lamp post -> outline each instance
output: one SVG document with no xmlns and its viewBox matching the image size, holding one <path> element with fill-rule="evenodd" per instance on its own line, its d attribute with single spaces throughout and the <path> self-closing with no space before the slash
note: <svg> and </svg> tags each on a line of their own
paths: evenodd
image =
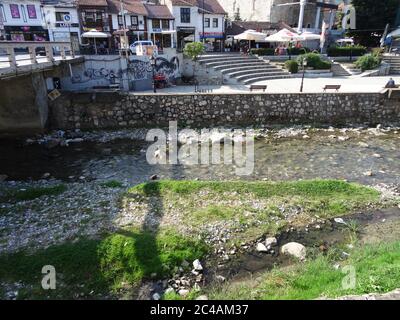
<svg viewBox="0 0 400 320">
<path fill-rule="evenodd" d="M 152 80 L 153 88 L 153 92 L 156 93 L 156 89 L 155 74 L 155 70 L 156 60 L 153 54 L 150 58 L 150 62 L 152 69 Z"/>
<path fill-rule="evenodd" d="M 307 62 L 306 58 L 302 58 L 304 59 L 301 61 L 303 69 L 302 79 L 301 84 L 300 91 L 302 94 L 303 90 L 304 83 L 305 73 L 305 67 L 307 66 Z"/>
<path fill-rule="evenodd" d="M 203 0 L 202 5 L 202 35 L 203 38 L 202 41 L 204 45 L 205 41 L 205 23 L 204 25 L 205 21 L 204 23 L 205 16 L 204 7 L 204 0 Z"/>
</svg>

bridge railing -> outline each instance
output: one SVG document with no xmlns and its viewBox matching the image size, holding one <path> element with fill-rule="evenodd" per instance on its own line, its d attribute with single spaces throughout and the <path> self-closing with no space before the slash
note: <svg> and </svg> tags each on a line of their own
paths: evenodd
<svg viewBox="0 0 400 320">
<path fill-rule="evenodd" d="M 63 60 L 67 58 L 67 53 L 71 58 L 75 58 L 75 53 L 72 47 L 70 42 L 52 42 L 18 41 L 0 41 L 0 58 L 5 56 L 11 67 L 16 67 L 18 62 L 24 61 L 28 61 L 32 64 L 38 63 L 38 59 L 40 56 L 44 56 L 48 62 L 52 62 L 55 60 L 55 56 L 59 56 Z M 17 53 L 21 53 L 18 56 L 17 60 Z"/>
</svg>

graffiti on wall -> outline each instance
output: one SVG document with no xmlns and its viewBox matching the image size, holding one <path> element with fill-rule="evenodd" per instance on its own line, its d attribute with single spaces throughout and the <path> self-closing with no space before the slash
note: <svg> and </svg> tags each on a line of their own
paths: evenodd
<svg viewBox="0 0 400 320">
<path fill-rule="evenodd" d="M 76 72 L 72 78 L 72 83 L 83 83 L 95 80 L 105 80 L 109 82 L 111 84 L 115 84 L 121 77 L 121 70 L 116 71 L 112 69 L 104 68 L 86 68 L 82 74 L 77 73 Z"/>
<path fill-rule="evenodd" d="M 137 60 L 133 60 L 129 62 L 127 71 L 130 77 L 130 79 L 137 80 L 143 80 L 151 78 L 152 70 L 150 63 L 147 61 Z"/>
<path fill-rule="evenodd" d="M 153 71 L 150 61 L 146 60 L 134 59 L 129 61 L 126 69 L 120 69 L 115 64 L 103 64 L 104 67 L 97 68 L 92 65 L 88 68 L 81 66 L 79 68 L 75 68 L 70 81 L 74 84 L 84 84 L 89 85 L 90 82 L 95 82 L 98 86 L 101 82 L 101 85 L 117 84 L 121 82 L 123 78 L 130 81 L 151 80 Z M 163 57 L 157 57 L 154 72 L 159 75 L 163 75 L 168 83 L 174 83 L 176 78 L 179 76 L 179 69 L 180 63 L 178 57 L 173 57 L 169 60 Z M 100 62 L 108 62 L 104 60 Z M 111 62 L 115 60 L 110 60 Z"/>
<path fill-rule="evenodd" d="M 167 80 L 171 81 L 171 82 L 175 80 L 178 74 L 179 70 L 179 61 L 178 57 L 174 57 L 170 60 L 169 61 L 165 58 L 161 57 L 157 57 L 156 60 L 156 69 L 157 73 L 161 73 L 165 76 Z"/>
</svg>

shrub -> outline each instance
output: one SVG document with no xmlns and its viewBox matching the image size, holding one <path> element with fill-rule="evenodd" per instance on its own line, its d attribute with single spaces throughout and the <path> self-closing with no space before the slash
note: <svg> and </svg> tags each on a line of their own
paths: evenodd
<svg viewBox="0 0 400 320">
<path fill-rule="evenodd" d="M 293 60 L 289 60 L 285 62 L 285 66 L 287 70 L 288 69 L 289 72 L 294 74 L 297 73 L 298 73 L 299 65 L 297 61 Z"/>
<path fill-rule="evenodd" d="M 257 49 L 251 49 L 250 53 L 254 55 L 256 54 L 260 56 L 263 56 L 274 55 L 275 51 L 275 49 L 273 48 L 259 48 Z"/>
<path fill-rule="evenodd" d="M 333 57 L 337 57 L 356 56 L 362 56 L 366 54 L 367 52 L 367 48 L 362 46 L 348 46 L 340 47 L 334 46 L 327 49 L 328 56 Z"/>
<path fill-rule="evenodd" d="M 381 62 L 380 57 L 372 54 L 368 54 L 361 57 L 355 62 L 355 66 L 363 71 L 370 70 L 377 68 L 380 64 Z"/>
<path fill-rule="evenodd" d="M 304 47 L 300 48 L 293 47 L 288 49 L 288 53 L 292 55 L 299 55 L 303 54 L 308 53 L 311 51 L 309 48 Z"/>
<path fill-rule="evenodd" d="M 301 65 L 303 60 L 306 59 L 307 61 L 307 66 L 318 70 L 326 70 L 331 68 L 331 62 L 322 60 L 321 55 L 313 52 L 314 53 L 309 53 L 299 56 L 298 59 L 299 64 Z"/>
</svg>

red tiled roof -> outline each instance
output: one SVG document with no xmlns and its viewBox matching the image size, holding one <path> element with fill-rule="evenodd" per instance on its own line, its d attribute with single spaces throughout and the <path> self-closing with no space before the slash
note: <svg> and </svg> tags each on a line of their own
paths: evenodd
<svg viewBox="0 0 400 320">
<path fill-rule="evenodd" d="M 204 9 L 205 13 L 222 14 L 226 14 L 226 12 L 219 3 L 218 0 L 204 0 Z M 177 6 L 194 6 L 199 7 L 199 12 L 202 12 L 203 4 L 203 0 L 172 0 L 172 5 Z"/>
<path fill-rule="evenodd" d="M 147 11 L 145 7 L 141 1 L 139 0 L 122 0 L 124 10 L 129 11 L 127 12 L 139 15 L 147 16 Z M 120 10 L 120 0 L 107 0 L 109 11 L 110 13 L 119 14 Z"/>
<path fill-rule="evenodd" d="M 174 17 L 167 6 L 165 5 L 158 5 L 146 4 L 144 5 L 147 10 L 148 16 L 150 18 L 169 19 L 171 20 L 176 18 L 174 18 Z"/>
<path fill-rule="evenodd" d="M 107 1 L 105 0 L 78 0 L 78 5 L 81 6 L 107 6 Z"/>
</svg>

